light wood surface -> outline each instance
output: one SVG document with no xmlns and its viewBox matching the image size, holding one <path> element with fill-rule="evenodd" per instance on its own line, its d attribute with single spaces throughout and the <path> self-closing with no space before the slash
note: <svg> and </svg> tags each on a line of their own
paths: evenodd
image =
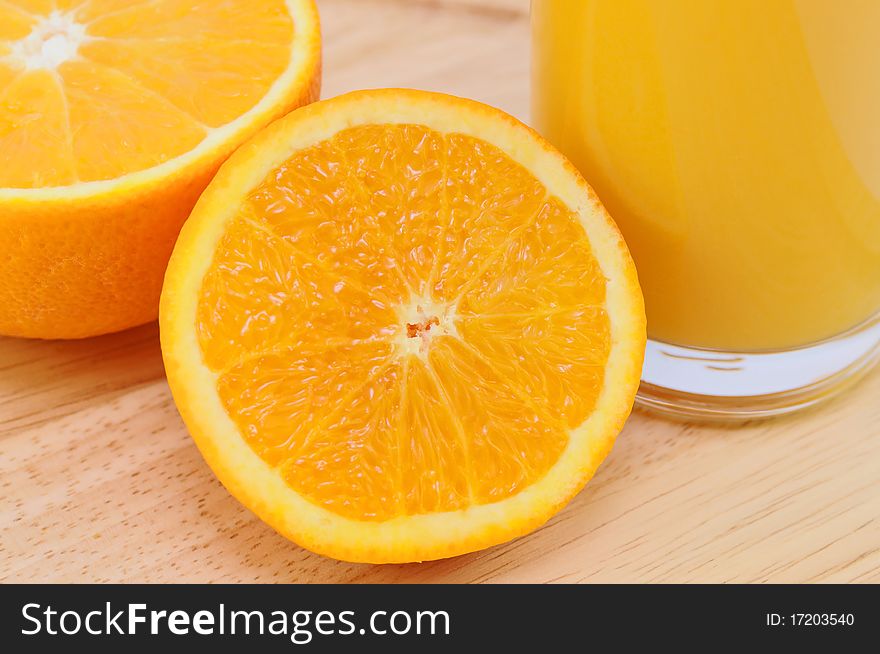
<svg viewBox="0 0 880 654">
<path fill-rule="evenodd" d="M 0 581 L 565 582 L 740 582 L 880 582 L 880 375 L 877 371 L 841 399 L 796 417 L 729 429 L 677 424 L 638 414 L 631 418 L 611 455 L 586 490 L 544 528 L 526 538 L 479 553 L 440 562 L 389 566 L 353 565 L 318 557 L 281 538 L 238 504 L 213 477 L 184 430 L 164 381 L 155 323 L 120 334 L 72 343 L 0 339 Z M 522 0 L 319 0 L 325 35 L 325 98 L 356 87 L 411 86 L 457 93 L 495 104 L 526 120 L 528 116 L 528 2 Z"/>
</svg>

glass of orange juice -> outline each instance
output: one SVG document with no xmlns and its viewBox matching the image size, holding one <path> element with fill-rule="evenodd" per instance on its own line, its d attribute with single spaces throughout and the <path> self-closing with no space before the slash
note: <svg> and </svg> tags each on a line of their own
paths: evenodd
<svg viewBox="0 0 880 654">
<path fill-rule="evenodd" d="M 828 397 L 867 370 L 880 356 L 880 4 L 875 0 L 533 0 L 533 118 L 537 128 L 579 167 L 619 225 L 634 255 L 645 295 L 650 337 L 639 400 L 642 405 L 679 416 L 730 419 L 785 413 Z"/>
</svg>

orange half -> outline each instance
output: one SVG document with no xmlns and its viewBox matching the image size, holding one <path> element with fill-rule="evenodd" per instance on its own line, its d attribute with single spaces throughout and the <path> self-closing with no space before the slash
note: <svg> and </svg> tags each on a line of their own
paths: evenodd
<svg viewBox="0 0 880 654">
<path fill-rule="evenodd" d="M 53 0 L 0 0 L 0 244 L 0 334 L 48 338 L 85 337 L 126 328 L 155 319 L 163 272 L 180 227 L 220 164 L 238 145 L 274 119 L 317 98 L 320 81 L 320 32 L 314 0 Z"/>
<path fill-rule="evenodd" d="M 502 542 L 538 527 L 580 490 L 609 451 L 630 410 L 638 384 L 645 341 L 644 311 L 635 269 L 620 234 L 586 183 L 564 158 L 533 131 L 496 109 L 450 96 L 403 90 L 357 92 L 297 110 L 254 137 L 222 167 L 182 231 L 166 275 L 160 314 L 162 348 L 171 389 L 186 424 L 210 466 L 231 492 L 279 532 L 316 552 L 351 561 L 406 562 L 453 556 Z"/>
</svg>

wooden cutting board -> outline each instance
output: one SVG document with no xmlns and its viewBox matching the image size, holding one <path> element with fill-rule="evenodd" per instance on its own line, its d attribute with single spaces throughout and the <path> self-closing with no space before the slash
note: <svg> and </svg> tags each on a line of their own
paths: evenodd
<svg viewBox="0 0 880 654">
<path fill-rule="evenodd" d="M 184 430 L 164 380 L 155 323 L 128 332 L 77 342 L 42 342 L 0 338 L 0 581 L 502 582 L 616 582 L 661 581 L 737 582 L 880 581 L 880 371 L 832 403 L 795 417 L 734 428 L 708 428 L 634 415 L 593 482 L 546 527 L 526 538 L 476 554 L 425 564 L 373 566 L 337 562 L 314 555 L 281 538 L 238 504 L 214 478 Z M 325 33 L 325 98 L 356 87 L 411 86 L 471 96 L 528 119 L 528 4 L 526 0 L 319 0 Z"/>
</svg>

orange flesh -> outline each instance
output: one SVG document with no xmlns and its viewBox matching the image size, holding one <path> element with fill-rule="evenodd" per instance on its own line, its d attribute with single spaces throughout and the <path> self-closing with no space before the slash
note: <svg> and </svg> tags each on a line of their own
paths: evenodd
<svg viewBox="0 0 880 654">
<path fill-rule="evenodd" d="M 577 216 L 551 196 L 538 180 L 491 144 L 460 134 L 442 134 L 420 125 L 370 125 L 350 128 L 291 157 L 250 194 L 228 226 L 202 287 L 198 313 L 198 334 L 205 362 L 217 373 L 220 398 L 249 446 L 305 498 L 344 517 L 377 521 L 405 515 L 455 510 L 508 498 L 542 477 L 566 448 L 569 431 L 588 417 L 603 383 L 603 368 L 610 350 L 609 322 L 605 310 L 605 282 Z"/>
<path fill-rule="evenodd" d="M 289 64 L 293 27 L 282 0 L 267 0 L 257 3 L 204 0 L 195 4 L 181 0 L 59 0 L 52 2 L 9 0 L 0 3 L 0 188 L 39 188 L 110 179 L 153 166 L 192 150 L 215 128 L 225 125 L 252 108 Z M 56 61 L 39 56 L 56 47 L 73 49 Z"/>
</svg>

